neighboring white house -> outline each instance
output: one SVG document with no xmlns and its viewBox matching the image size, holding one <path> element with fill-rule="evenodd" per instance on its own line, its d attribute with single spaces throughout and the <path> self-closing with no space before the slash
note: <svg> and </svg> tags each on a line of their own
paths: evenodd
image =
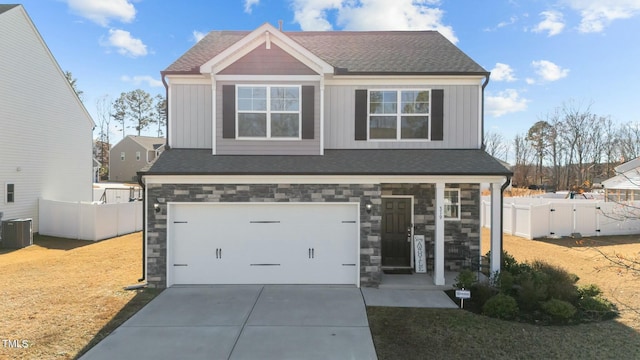
<svg viewBox="0 0 640 360">
<path fill-rule="evenodd" d="M 91 201 L 93 176 L 92 133 L 95 124 L 63 73 L 60 67 L 22 5 L 0 5 L 0 142 L 0 210 L 4 219 L 19 218 L 33 218 L 33 231 L 38 232 L 38 198 L 65 201 Z"/>
<path fill-rule="evenodd" d="M 620 201 L 630 200 L 628 201 L 640 200 L 640 157 L 638 157 L 614 168 L 617 175 L 602 182 L 602 184 L 606 192 L 606 196 L 607 200 Z"/>
</svg>

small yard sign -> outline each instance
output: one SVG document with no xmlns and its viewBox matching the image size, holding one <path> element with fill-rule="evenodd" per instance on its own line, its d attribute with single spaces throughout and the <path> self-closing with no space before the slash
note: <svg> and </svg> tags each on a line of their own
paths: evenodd
<svg viewBox="0 0 640 360">
<path fill-rule="evenodd" d="M 470 290 L 466 290 L 462 289 L 463 290 L 456 290 L 455 294 L 456 298 L 461 299 L 467 299 L 471 298 L 471 294 Z"/>
<path fill-rule="evenodd" d="M 414 235 L 414 243 L 415 265 L 415 273 L 426 273 L 426 262 L 425 239 L 425 235 Z"/>
</svg>

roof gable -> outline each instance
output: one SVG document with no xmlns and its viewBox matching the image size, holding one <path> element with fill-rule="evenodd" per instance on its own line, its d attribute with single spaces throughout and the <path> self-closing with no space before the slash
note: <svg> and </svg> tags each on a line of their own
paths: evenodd
<svg viewBox="0 0 640 360">
<path fill-rule="evenodd" d="M 219 72 L 219 74 L 262 75 L 317 75 L 317 73 L 306 65 L 295 58 L 275 44 L 271 44 L 270 47 L 264 46 L 259 46 L 226 68 Z"/>
<path fill-rule="evenodd" d="M 167 68 L 165 72 L 190 73 L 198 73 L 212 65 L 210 60 L 218 58 L 224 53 L 232 54 L 256 38 L 260 38 L 259 43 L 254 45 L 249 51 L 266 42 L 263 37 L 268 28 L 269 33 L 273 32 L 272 41 L 286 41 L 288 46 L 296 45 L 332 67 L 335 74 L 414 74 L 437 75 L 485 75 L 489 73 L 437 31 L 339 31 L 317 32 L 281 32 L 267 24 L 253 32 L 229 31 L 213 31 Z M 291 53 L 288 48 L 283 49 Z"/>
<path fill-rule="evenodd" d="M 200 66 L 200 73 L 218 73 L 259 46 L 265 44 L 266 48 L 270 48 L 272 42 L 298 60 L 318 73 L 329 73 L 333 72 L 333 68 L 327 63 L 309 51 L 269 24 L 266 23 L 257 29 L 241 38 L 214 56 L 209 60 Z"/>
</svg>

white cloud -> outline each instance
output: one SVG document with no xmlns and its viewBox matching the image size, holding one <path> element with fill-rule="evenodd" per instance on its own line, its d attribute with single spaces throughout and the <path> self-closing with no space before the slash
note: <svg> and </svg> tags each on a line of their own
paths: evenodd
<svg viewBox="0 0 640 360">
<path fill-rule="evenodd" d="M 248 14 L 251 14 L 252 12 L 252 8 L 257 5 L 259 4 L 260 0 L 244 0 L 244 12 Z"/>
<path fill-rule="evenodd" d="M 145 83 L 150 87 L 162 87 L 163 85 L 162 81 L 156 79 L 151 76 L 147 75 L 137 75 L 132 77 L 125 75 L 121 76 L 121 81 L 129 83 L 131 83 L 137 86 L 143 83 Z"/>
<path fill-rule="evenodd" d="M 488 95 L 485 100 L 485 104 L 487 113 L 493 116 L 498 117 L 511 113 L 525 111 L 530 100 L 520 97 L 516 89 L 507 89 L 494 96 Z"/>
<path fill-rule="evenodd" d="M 579 12 L 582 18 L 578 30 L 583 33 L 600 32 L 614 20 L 630 18 L 640 14 L 640 0 L 565 0 L 571 8 Z"/>
<path fill-rule="evenodd" d="M 491 71 L 491 79 L 497 81 L 501 81 L 512 82 L 518 80 L 514 75 L 513 69 L 507 64 L 500 63 L 496 63 L 496 66 Z"/>
<path fill-rule="evenodd" d="M 67 3 L 71 11 L 102 26 L 107 26 L 112 18 L 113 19 L 123 22 L 128 23 L 134 20 L 136 13 L 135 7 L 127 0 L 67 0 Z"/>
<path fill-rule="evenodd" d="M 146 45 L 139 39 L 133 38 L 129 32 L 124 30 L 116 29 L 109 29 L 109 37 L 107 43 L 103 45 L 114 47 L 117 48 L 117 52 L 122 55 L 134 57 L 144 56 L 148 54 Z"/>
<path fill-rule="evenodd" d="M 440 3 L 434 0 L 396 0 L 392 2 L 385 0 L 293 0 L 294 18 L 300 25 L 303 30 L 327 31 L 332 29 L 330 16 L 335 15 L 335 23 L 345 30 L 437 30 L 454 43 L 458 42 L 452 27 L 443 24 L 442 20 L 444 13 L 441 9 L 434 7 Z"/>
<path fill-rule="evenodd" d="M 485 28 L 484 31 L 489 32 L 495 31 L 498 29 L 509 26 L 514 24 L 518 21 L 518 17 L 516 16 L 511 16 L 508 21 L 503 21 L 497 24 L 495 27 L 491 28 Z"/>
<path fill-rule="evenodd" d="M 569 69 L 564 69 L 550 61 L 544 60 L 540 60 L 538 61 L 533 61 L 531 64 L 535 70 L 536 74 L 537 74 L 545 81 L 551 82 L 556 81 L 565 77 L 568 76 Z"/>
<path fill-rule="evenodd" d="M 564 21 L 563 14 L 557 11 L 549 10 L 550 11 L 545 11 L 540 14 L 544 19 L 533 28 L 533 32 L 547 32 L 548 37 L 554 36 L 560 34 L 563 30 L 565 26 Z"/>
<path fill-rule="evenodd" d="M 198 42 L 207 35 L 206 33 L 197 31 L 198 30 L 194 30 L 192 33 L 194 42 Z"/>
</svg>

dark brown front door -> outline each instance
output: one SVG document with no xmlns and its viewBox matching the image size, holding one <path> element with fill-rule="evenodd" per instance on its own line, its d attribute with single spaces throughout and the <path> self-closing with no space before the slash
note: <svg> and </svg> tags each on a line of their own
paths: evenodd
<svg viewBox="0 0 640 360">
<path fill-rule="evenodd" d="M 411 242 L 407 240 L 410 239 L 411 215 L 411 198 L 382 198 L 382 224 L 381 228 L 382 236 L 382 247 L 381 251 L 382 261 L 382 266 L 393 267 L 411 267 Z"/>
</svg>

